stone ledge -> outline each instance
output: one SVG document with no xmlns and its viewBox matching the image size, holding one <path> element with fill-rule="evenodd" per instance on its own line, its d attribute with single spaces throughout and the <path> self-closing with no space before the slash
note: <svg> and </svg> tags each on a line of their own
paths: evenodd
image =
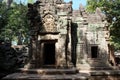
<svg viewBox="0 0 120 80">
<path fill-rule="evenodd" d="M 15 73 L 10 75 L 9 75 L 3 78 L 3 80 L 88 80 L 88 78 L 80 75 L 80 74 L 69 75 L 63 74 L 65 75 L 57 75 L 59 74 L 55 75 L 46 75 L 32 74 L 19 73 Z"/>
<path fill-rule="evenodd" d="M 17 71 L 19 71 L 23 73 L 28 73 L 32 74 L 30 73 L 35 74 L 51 74 L 49 75 L 54 74 L 75 74 L 79 72 L 76 68 L 66 69 L 29 69 L 21 68 Z"/>
<path fill-rule="evenodd" d="M 89 76 L 120 76 L 120 70 L 81 70 L 78 72 L 83 73 L 89 74 Z"/>
</svg>

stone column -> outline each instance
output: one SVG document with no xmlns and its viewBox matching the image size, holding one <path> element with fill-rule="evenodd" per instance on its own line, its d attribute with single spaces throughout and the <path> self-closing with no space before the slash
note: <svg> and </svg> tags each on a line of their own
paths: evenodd
<svg viewBox="0 0 120 80">
<path fill-rule="evenodd" d="M 31 36 L 30 45 L 29 56 L 29 60 L 28 64 L 23 67 L 28 68 L 35 68 L 36 66 L 36 59 L 37 51 L 36 42 L 36 38 L 33 36 Z"/>
<path fill-rule="evenodd" d="M 77 45 L 76 54 L 77 57 L 75 58 L 77 58 L 76 63 L 79 64 L 80 64 L 81 56 L 82 52 L 81 54 L 82 50 L 82 44 L 81 46 L 79 42 Z"/>
<path fill-rule="evenodd" d="M 41 46 L 40 49 L 40 67 L 44 66 L 43 65 L 43 54 L 44 50 L 43 52 L 44 48 L 44 43 L 42 42 L 40 46 Z"/>
<path fill-rule="evenodd" d="M 31 62 L 31 67 L 34 67 L 32 68 L 36 67 L 36 59 L 37 51 L 36 42 L 36 38 L 34 36 L 32 39 L 32 49 Z"/>
</svg>

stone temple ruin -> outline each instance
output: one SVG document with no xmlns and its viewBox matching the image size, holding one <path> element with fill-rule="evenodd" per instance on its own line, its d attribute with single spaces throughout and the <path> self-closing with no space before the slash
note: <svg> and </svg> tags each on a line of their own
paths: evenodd
<svg viewBox="0 0 120 80">
<path fill-rule="evenodd" d="M 87 13 L 85 9 L 82 5 L 80 5 L 79 10 L 73 10 L 72 7 L 72 1 L 66 3 L 62 0 L 39 0 L 32 4 L 28 4 L 28 13 L 27 15 L 29 20 L 30 26 L 30 44 L 29 57 L 29 61 L 28 63 L 23 70 L 23 72 L 27 72 L 25 71 L 31 72 L 38 71 L 35 73 L 41 73 L 41 71 L 46 72 L 53 71 L 53 73 L 59 73 L 59 70 L 64 72 L 61 73 L 65 73 L 67 69 L 67 71 L 72 71 L 71 69 L 75 68 L 74 72 L 76 69 L 81 70 L 87 69 L 98 70 L 111 69 L 111 65 L 110 65 L 109 61 L 112 61 L 113 65 L 115 63 L 111 48 L 112 48 L 109 44 L 109 37 L 108 24 L 106 20 L 105 21 L 105 16 L 98 7 L 95 13 L 93 14 Z M 74 77 L 68 76 L 66 75 L 68 79 L 72 79 Z M 49 69 L 47 71 L 41 70 L 38 69 L 43 69 L 45 68 Z M 20 76 L 16 78 L 14 77 L 17 77 L 13 75 L 14 79 L 21 78 Z M 11 76 L 8 76 L 8 79 L 11 78 L 12 74 Z M 66 78 L 64 77 L 63 79 L 59 77 L 62 80 Z M 26 77 L 25 73 L 23 77 Z M 78 77 L 81 75 L 75 75 Z M 78 80 L 84 80 L 79 78 Z M 31 77 L 29 76 L 27 75 L 27 77 Z M 50 79 L 47 77 L 46 77 L 46 78 Z M 40 76 L 43 77 L 45 76 Z M 39 77 L 35 78 L 36 79 Z"/>
<path fill-rule="evenodd" d="M 109 54 L 108 47 L 109 42 L 108 44 L 109 33 L 107 29 L 107 23 L 105 19 L 105 15 L 103 14 L 99 8 L 97 8 L 95 14 L 91 14 L 87 13 L 82 5 L 81 4 L 79 10 L 73 10 L 72 7 L 72 1 L 67 3 L 66 3 L 62 0 L 38 0 L 36 3 L 32 4 L 28 4 L 28 8 L 29 8 L 28 12 L 28 16 L 30 24 L 31 43 L 30 54 L 30 65 L 26 67 L 37 68 L 48 67 L 52 66 L 57 68 L 62 67 L 69 67 L 67 68 L 74 67 L 78 67 L 83 64 L 86 63 L 93 67 L 100 66 L 98 67 L 108 65 Z"/>
</svg>

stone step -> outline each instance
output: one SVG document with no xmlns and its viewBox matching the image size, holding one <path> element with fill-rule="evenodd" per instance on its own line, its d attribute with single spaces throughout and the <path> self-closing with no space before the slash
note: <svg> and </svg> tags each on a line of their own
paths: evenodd
<svg viewBox="0 0 120 80">
<path fill-rule="evenodd" d="M 63 75 L 59 74 L 54 75 L 56 74 L 52 75 L 45 75 L 41 74 L 43 75 L 39 74 L 34 74 L 20 73 L 15 73 L 13 74 L 8 75 L 2 79 L 5 80 L 88 80 L 88 78 L 79 74 L 80 73 L 74 74 L 61 74 Z"/>
<path fill-rule="evenodd" d="M 108 67 L 79 67 L 79 70 L 112 70 L 114 68 Z"/>
<path fill-rule="evenodd" d="M 110 67 L 91 67 L 90 70 L 112 70 L 112 68 Z"/>
<path fill-rule="evenodd" d="M 89 63 L 106 63 L 101 60 L 89 60 Z"/>
<path fill-rule="evenodd" d="M 91 67 L 109 67 L 109 64 L 108 63 L 103 61 L 100 59 L 95 59 L 97 60 L 93 59 L 90 59 L 88 63 Z"/>
<path fill-rule="evenodd" d="M 86 64 L 82 64 L 84 65 L 80 64 L 77 66 L 79 70 L 112 70 L 113 68 L 109 66 L 104 66 L 106 65 L 102 66 L 96 65 L 98 66 L 92 65 L 93 66 Z"/>
<path fill-rule="evenodd" d="M 29 69 L 21 68 L 17 71 L 23 72 L 21 73 L 26 73 L 39 74 L 51 74 L 49 75 L 56 74 L 75 74 L 79 72 L 76 68 L 64 69 Z"/>
</svg>

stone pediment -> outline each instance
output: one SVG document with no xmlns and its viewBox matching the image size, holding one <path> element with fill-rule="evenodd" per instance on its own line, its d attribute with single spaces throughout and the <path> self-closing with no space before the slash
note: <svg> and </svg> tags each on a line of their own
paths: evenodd
<svg viewBox="0 0 120 80">
<path fill-rule="evenodd" d="M 55 21 L 55 16 L 54 16 L 50 13 L 46 13 L 48 14 L 43 15 L 42 20 L 43 25 L 42 26 L 42 30 L 41 28 L 40 32 L 57 32 L 57 29 Z"/>
</svg>

